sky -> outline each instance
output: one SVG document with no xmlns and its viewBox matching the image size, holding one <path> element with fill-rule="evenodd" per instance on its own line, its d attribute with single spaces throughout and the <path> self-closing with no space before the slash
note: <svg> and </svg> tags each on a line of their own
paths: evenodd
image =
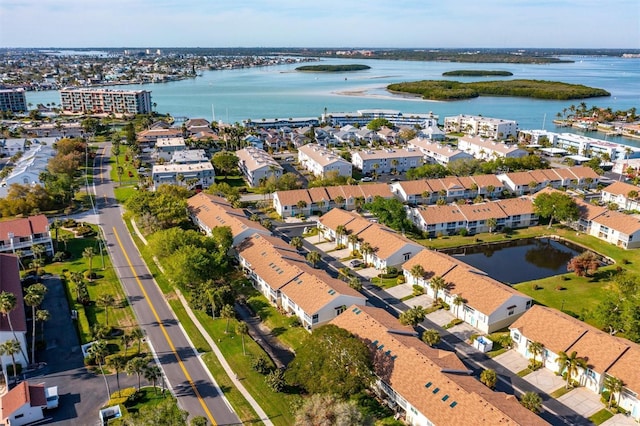
<svg viewBox="0 0 640 426">
<path fill-rule="evenodd" d="M 617 48 L 640 49 L 640 0 L 630 0 L 358 0 L 66 0 L 0 0 L 0 47 L 311 47 L 440 48 L 484 47 L 489 48 Z"/>
</svg>

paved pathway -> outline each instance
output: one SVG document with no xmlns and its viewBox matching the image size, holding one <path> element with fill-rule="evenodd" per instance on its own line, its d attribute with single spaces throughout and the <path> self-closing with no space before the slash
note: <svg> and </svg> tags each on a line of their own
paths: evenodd
<svg viewBox="0 0 640 426">
<path fill-rule="evenodd" d="M 638 426 L 638 423 L 634 421 L 631 417 L 626 416 L 622 414 L 616 414 L 611 418 L 600 425 L 601 426 Z"/>
<path fill-rule="evenodd" d="M 565 382 L 562 377 L 557 375 L 551 371 L 546 368 L 540 368 L 540 369 L 531 373 L 524 377 L 525 380 L 535 386 L 542 391 L 548 393 L 552 393 L 557 390 L 565 386 Z M 575 407 L 572 408 L 576 409 Z"/>
<path fill-rule="evenodd" d="M 583 387 L 578 387 L 565 394 L 558 398 L 558 400 L 565 405 L 574 409 L 579 414 L 586 418 L 605 408 L 604 404 L 600 401 L 600 396 L 589 390 Z"/>
</svg>

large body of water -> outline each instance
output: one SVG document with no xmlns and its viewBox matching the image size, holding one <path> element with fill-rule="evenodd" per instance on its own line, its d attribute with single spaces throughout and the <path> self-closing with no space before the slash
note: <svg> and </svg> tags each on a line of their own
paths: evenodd
<svg viewBox="0 0 640 426">
<path fill-rule="evenodd" d="M 445 250 L 443 252 L 454 255 L 464 262 L 487 273 L 491 277 L 507 284 L 516 284 L 521 282 L 540 279 L 560 274 L 566 273 L 569 260 L 584 250 L 567 242 L 554 240 L 547 238 L 531 238 L 496 244 L 480 245 L 468 248 Z"/>
<path fill-rule="evenodd" d="M 212 118 L 233 123 L 248 119 L 258 121 L 263 118 L 318 117 L 326 110 L 330 112 L 350 112 L 362 109 L 391 109 L 409 113 L 433 113 L 440 116 L 440 123 L 447 116 L 466 114 L 517 120 L 521 129 L 539 129 L 556 130 L 552 122 L 563 109 L 585 102 L 588 108 L 595 105 L 616 110 L 626 110 L 633 107 L 640 109 L 640 58 L 576 56 L 564 58 L 575 62 L 543 65 L 513 64 L 472 64 L 441 62 L 330 59 L 321 61 L 327 64 L 361 63 L 370 66 L 370 70 L 348 73 L 304 73 L 295 71 L 296 64 L 232 70 L 206 71 L 198 78 L 166 83 L 120 86 L 116 88 L 150 90 L 158 112 L 179 116 Z M 385 88 L 388 84 L 407 81 L 448 79 L 442 76 L 443 72 L 459 69 L 503 70 L 513 72 L 511 79 L 534 79 L 567 82 L 605 89 L 611 93 L 611 97 L 568 101 L 537 100 L 525 98 L 499 97 L 485 97 L 453 102 L 436 102 L 388 94 Z M 27 92 L 27 102 L 35 105 L 39 103 L 60 103 L 59 91 Z M 608 140 L 640 146 L 640 142 L 621 138 L 609 138 Z M 477 81 L 482 78 L 449 78 L 458 81 Z"/>
</svg>

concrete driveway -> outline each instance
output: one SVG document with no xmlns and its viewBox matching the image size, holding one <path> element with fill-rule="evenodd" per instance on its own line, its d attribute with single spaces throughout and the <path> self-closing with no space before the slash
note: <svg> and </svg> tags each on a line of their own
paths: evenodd
<svg viewBox="0 0 640 426">
<path fill-rule="evenodd" d="M 513 373 L 517 373 L 527 368 L 530 361 L 524 357 L 514 349 L 511 349 L 493 358 L 493 360 L 499 363 L 505 368 Z"/>
<path fill-rule="evenodd" d="M 377 284 L 372 279 L 376 277 L 379 273 L 380 275 L 380 271 L 373 267 L 368 267 L 370 268 L 364 268 L 357 271 L 359 275 L 372 281 L 373 284 Z"/>
<path fill-rule="evenodd" d="M 583 387 L 578 387 L 556 399 L 560 402 L 584 417 L 587 418 L 606 407 L 604 405 L 600 400 L 600 396 L 589 390 Z"/>
<path fill-rule="evenodd" d="M 385 289 L 384 292 L 388 294 L 391 297 L 399 300 L 403 298 L 412 294 L 413 290 L 412 285 L 408 284 L 400 284 L 402 285 L 397 285 L 393 287 Z"/>
<path fill-rule="evenodd" d="M 455 318 L 448 310 L 440 309 L 427 315 L 427 319 L 441 327 L 451 322 Z"/>
<path fill-rule="evenodd" d="M 420 295 L 404 301 L 404 305 L 405 304 L 410 307 L 421 306 L 426 308 L 427 307 L 431 306 L 433 302 L 433 299 L 429 296 L 425 294 L 421 294 L 423 295 Z"/>
<path fill-rule="evenodd" d="M 563 380 L 561 376 L 558 376 L 551 371 L 546 368 L 540 368 L 540 369 L 531 373 L 524 377 L 524 381 L 525 380 L 535 386 L 542 391 L 549 394 L 560 388 L 565 385 L 565 381 Z"/>
<path fill-rule="evenodd" d="M 600 425 L 603 426 L 637 426 L 638 424 L 630 417 L 626 416 L 622 414 L 616 414 L 611 418 Z"/>
</svg>

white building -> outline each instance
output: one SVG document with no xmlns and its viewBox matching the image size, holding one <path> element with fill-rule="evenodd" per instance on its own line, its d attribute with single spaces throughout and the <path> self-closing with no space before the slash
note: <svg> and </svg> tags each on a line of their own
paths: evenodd
<svg viewBox="0 0 640 426">
<path fill-rule="evenodd" d="M 283 173 L 283 167 L 272 157 L 265 151 L 261 149 L 253 147 L 248 147 L 235 152 L 239 160 L 238 165 L 244 176 L 247 182 L 251 187 L 255 187 L 273 175 L 276 179 L 281 177 Z"/>
<path fill-rule="evenodd" d="M 147 114 L 152 113 L 151 92 L 143 90 L 118 90 L 99 88 L 65 88 L 60 90 L 62 110 L 68 113 L 84 113 Z"/>
<path fill-rule="evenodd" d="M 408 141 L 408 147 L 419 150 L 424 156 L 427 162 L 440 164 L 446 167 L 451 161 L 470 159 L 475 158 L 470 154 L 451 147 L 425 138 L 418 137 Z"/>
<path fill-rule="evenodd" d="M 412 168 L 420 167 L 423 163 L 423 153 L 413 148 L 399 149 L 388 148 L 380 150 L 368 150 L 352 152 L 352 164 L 357 168 L 361 170 L 363 174 L 378 173 L 390 173 L 391 171 L 404 172 Z"/>
<path fill-rule="evenodd" d="M 298 150 L 298 162 L 304 167 L 316 176 L 322 177 L 326 177 L 329 172 L 335 172 L 339 176 L 352 176 L 352 165 L 340 156 L 329 150 L 316 144 L 308 144 L 301 146 Z"/>
<path fill-rule="evenodd" d="M 0 182 L 0 198 L 7 195 L 10 185 L 15 183 L 23 185 L 32 185 L 41 184 L 40 179 L 40 174 L 45 170 L 50 159 L 54 157 L 56 153 L 53 144 L 59 138 L 45 138 L 38 140 L 32 140 L 32 143 L 16 163 L 9 175 Z"/>
<path fill-rule="evenodd" d="M 188 149 L 182 150 L 174 151 L 171 157 L 170 163 L 181 164 L 190 164 L 201 163 L 209 161 L 209 159 L 204 149 Z"/>
<path fill-rule="evenodd" d="M 170 161 L 174 153 L 179 151 L 183 151 L 187 149 L 185 141 L 183 137 L 175 137 L 171 138 L 158 138 L 155 145 L 156 154 L 158 158 L 161 158 L 165 161 Z"/>
<path fill-rule="evenodd" d="M 616 203 L 619 209 L 630 211 L 633 210 L 640 211 L 640 187 L 624 182 L 617 181 L 606 187 L 601 190 L 602 197 L 601 200 L 605 203 Z"/>
<path fill-rule="evenodd" d="M 458 139 L 458 149 L 468 153 L 477 159 L 486 160 L 492 160 L 498 158 L 520 158 L 528 155 L 527 151 L 515 145 L 510 145 L 494 140 L 486 139 L 478 136 L 474 137 L 464 136 Z"/>
<path fill-rule="evenodd" d="M 445 132 L 449 133 L 454 132 L 461 132 L 471 136 L 480 136 L 485 138 L 498 139 L 506 139 L 510 137 L 516 138 L 518 131 L 518 125 L 516 121 L 478 116 L 462 115 L 446 117 L 444 123 Z"/>
<path fill-rule="evenodd" d="M 154 165 L 152 169 L 152 178 L 154 191 L 159 186 L 163 184 L 182 185 L 192 188 L 206 188 L 215 182 L 215 172 L 212 164 L 208 161 L 194 164 L 176 164 L 168 163 L 161 165 Z"/>
<path fill-rule="evenodd" d="M 387 120 L 395 126 L 401 126 L 408 125 L 412 126 L 417 125 L 423 128 L 432 127 L 437 127 L 438 117 L 431 113 L 424 114 L 416 113 L 408 113 L 406 114 L 396 110 L 378 109 L 366 109 L 353 112 L 336 112 L 326 113 L 321 116 L 322 121 L 334 126 L 354 125 L 365 126 L 374 119 L 382 118 Z"/>
<path fill-rule="evenodd" d="M 0 111 L 24 112 L 27 111 L 27 105 L 25 91 L 23 88 L 19 88 L 15 89 L 0 89 Z"/>
<path fill-rule="evenodd" d="M 11 157 L 19 152 L 24 152 L 28 144 L 26 138 L 12 138 L 8 139 L 0 139 L 0 154 L 5 155 L 3 156 Z"/>
</svg>

